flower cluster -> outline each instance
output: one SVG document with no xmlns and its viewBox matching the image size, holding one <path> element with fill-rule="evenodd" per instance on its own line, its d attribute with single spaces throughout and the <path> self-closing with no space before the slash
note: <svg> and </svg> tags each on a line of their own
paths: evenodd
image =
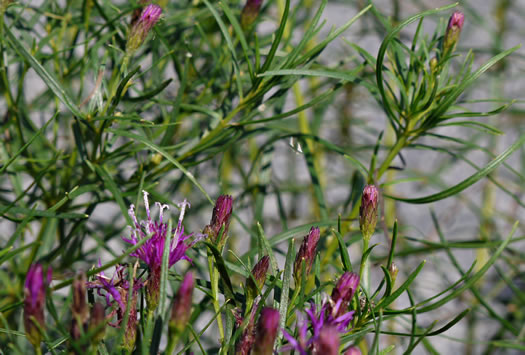
<svg viewBox="0 0 525 355">
<path fill-rule="evenodd" d="M 148 193 L 143 190 L 147 220 L 139 223 L 135 214 L 134 205 L 131 205 L 128 213 L 133 222 L 130 238 L 122 238 L 125 242 L 135 245 L 144 239 L 147 239 L 136 251 L 129 254 L 138 258 L 148 265 L 149 270 L 149 274 L 146 286 L 147 299 L 149 309 L 153 310 L 157 307 L 159 298 L 162 260 L 168 232 L 168 224 L 163 221 L 163 213 L 164 209 L 169 209 L 169 205 L 165 205 L 155 202 L 159 209 L 159 221 L 153 221 L 151 215 L 149 206 Z M 180 211 L 177 227 L 170 232 L 172 236 L 169 247 L 168 267 L 171 267 L 180 260 L 184 259 L 191 262 L 191 259 L 186 255 L 186 251 L 199 241 L 201 236 L 192 239 L 193 233 L 185 235 L 182 223 L 185 214 L 186 208 L 190 206 L 185 199 L 182 203 L 178 204 Z"/>
<path fill-rule="evenodd" d="M 96 289 L 98 294 L 106 298 L 107 307 L 115 307 L 108 317 L 111 318 L 116 314 L 117 318 L 117 322 L 107 323 L 114 327 L 120 327 L 127 313 L 128 317 L 124 338 L 124 348 L 129 351 L 133 351 L 136 337 L 136 329 L 138 321 L 137 312 L 137 301 L 138 291 L 143 287 L 144 283 L 133 274 L 132 278 L 125 272 L 127 268 L 123 265 L 117 265 L 114 275 L 110 278 L 106 277 L 103 271 L 96 275 L 96 280 L 87 283 L 88 288 Z M 133 284 L 129 284 L 131 279 Z M 130 306 L 128 310 L 128 303 Z"/>
<path fill-rule="evenodd" d="M 348 311 L 348 306 L 356 291 L 359 284 L 359 277 L 356 273 L 345 272 L 338 281 L 334 289 L 330 298 L 325 298 L 319 310 L 317 306 L 312 302 L 309 309 L 306 310 L 307 320 L 300 312 L 297 317 L 298 331 L 298 337 L 297 339 L 287 332 L 283 331 L 284 336 L 288 340 L 288 344 L 281 348 L 281 351 L 287 351 L 294 350 L 302 355 L 306 355 L 308 352 L 328 354 L 334 353 L 328 349 L 338 349 L 339 339 L 338 333 L 346 333 L 356 311 Z M 311 337 L 308 338 L 308 328 L 311 332 Z"/>
</svg>

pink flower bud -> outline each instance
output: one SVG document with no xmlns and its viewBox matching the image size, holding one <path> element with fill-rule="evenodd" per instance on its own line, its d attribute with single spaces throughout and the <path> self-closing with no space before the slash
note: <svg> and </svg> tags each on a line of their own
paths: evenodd
<svg viewBox="0 0 525 355">
<path fill-rule="evenodd" d="M 338 305 L 338 309 L 333 314 L 334 318 L 336 318 L 346 313 L 347 313 L 350 303 L 359 285 L 360 279 L 358 274 L 351 272 L 345 272 L 340 278 L 337 283 L 332 292 L 331 298 L 334 305 Z"/>
<path fill-rule="evenodd" d="M 305 265 L 305 269 L 306 277 L 308 276 L 311 270 L 315 258 L 316 250 L 317 245 L 320 239 L 320 231 L 318 227 L 312 227 L 308 235 L 304 237 L 303 241 L 297 254 L 294 264 L 294 276 L 296 285 L 300 285 L 303 275 L 302 276 L 303 261 Z"/>
<path fill-rule="evenodd" d="M 187 326 L 191 316 L 192 297 L 194 286 L 194 279 L 192 271 L 187 272 L 173 301 L 170 321 L 169 322 L 169 327 L 170 337 L 180 335 Z"/>
<path fill-rule="evenodd" d="M 45 329 L 44 312 L 46 293 L 46 289 L 51 280 L 51 268 L 48 269 L 46 278 L 41 264 L 34 264 L 29 267 L 24 287 L 24 326 L 28 340 L 32 343 L 35 348 L 40 346 L 42 338 L 41 330 Z"/>
<path fill-rule="evenodd" d="M 247 0 L 247 1 L 241 13 L 241 25 L 243 29 L 247 29 L 254 23 L 258 16 L 263 0 Z"/>
<path fill-rule="evenodd" d="M 232 196 L 228 195 L 221 195 L 217 200 L 213 211 L 211 220 L 210 225 L 207 226 L 204 231 L 212 241 L 216 243 L 220 246 L 224 245 L 228 232 L 231 219 L 232 212 L 233 200 Z M 221 240 L 218 241 L 219 234 L 224 225 L 224 227 L 222 235 Z"/>
<path fill-rule="evenodd" d="M 253 355 L 269 355 L 273 354 L 274 344 L 277 334 L 279 327 L 279 320 L 280 316 L 278 310 L 266 307 L 262 309 L 259 320 L 257 324 L 255 339 L 255 343 L 253 349 Z"/>
<path fill-rule="evenodd" d="M 452 15 L 449 20 L 448 24 L 444 38 L 443 43 L 444 52 L 449 52 L 453 51 L 458 41 L 460 33 L 464 24 L 464 14 L 456 10 Z"/>
<path fill-rule="evenodd" d="M 377 189 L 374 185 L 367 185 L 363 191 L 361 202 L 360 211 L 360 228 L 364 239 L 370 239 L 374 232 L 377 223 L 378 211 L 378 199 L 379 193 Z"/>
<path fill-rule="evenodd" d="M 148 4 L 142 11 L 138 19 L 132 25 L 129 32 L 128 37 L 126 48 L 126 52 L 130 54 L 137 50 L 146 39 L 148 34 L 152 28 L 158 21 L 162 13 L 162 9 L 160 6 L 153 4 Z"/>
<path fill-rule="evenodd" d="M 339 333 L 335 327 L 326 326 L 321 329 L 318 337 L 314 343 L 314 349 L 313 354 L 324 355 L 339 355 L 339 346 L 340 344 Z"/>
<path fill-rule="evenodd" d="M 264 255 L 254 267 L 253 266 L 252 273 L 253 277 L 248 277 L 246 281 L 246 295 L 248 308 L 252 305 L 254 300 L 257 296 L 264 285 L 264 283 L 266 280 L 266 276 L 269 266 L 269 257 Z"/>
<path fill-rule="evenodd" d="M 89 309 L 86 300 L 87 289 L 86 284 L 86 277 L 84 273 L 79 273 L 75 278 L 73 282 L 73 301 L 71 306 L 72 316 L 72 323 L 70 333 L 73 340 L 78 340 L 81 336 L 86 330 L 87 321 L 89 316 Z"/>
</svg>

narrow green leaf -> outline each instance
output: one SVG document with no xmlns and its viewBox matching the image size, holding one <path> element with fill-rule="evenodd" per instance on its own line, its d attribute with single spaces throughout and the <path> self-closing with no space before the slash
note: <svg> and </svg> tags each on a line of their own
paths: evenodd
<svg viewBox="0 0 525 355">
<path fill-rule="evenodd" d="M 525 143 L 525 135 L 522 135 L 519 139 L 506 150 L 494 159 L 482 169 L 477 172 L 466 179 L 455 185 L 438 193 L 418 198 L 403 198 L 385 194 L 384 196 L 400 201 L 415 204 L 424 204 L 441 200 L 457 194 L 475 183 L 492 172 L 494 170 L 515 151 L 522 145 Z"/>
<path fill-rule="evenodd" d="M 84 118 L 83 114 L 73 100 L 62 86 L 58 82 L 51 73 L 48 72 L 38 61 L 24 46 L 21 40 L 14 35 L 7 24 L 4 23 L 4 32 L 8 39 L 10 44 L 17 53 L 24 58 L 40 77 L 49 88 L 70 111 L 76 116 L 80 118 Z"/>
</svg>

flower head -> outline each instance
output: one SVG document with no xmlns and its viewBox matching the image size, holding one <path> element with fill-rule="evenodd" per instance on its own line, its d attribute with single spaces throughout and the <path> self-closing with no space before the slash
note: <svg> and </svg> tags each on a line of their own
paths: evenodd
<svg viewBox="0 0 525 355">
<path fill-rule="evenodd" d="M 251 310 L 249 318 L 247 323 L 236 345 L 235 354 L 238 355 L 249 355 L 251 351 L 255 341 L 255 317 L 258 307 L 256 304 Z M 237 314 L 237 322 L 242 325 L 243 319 Z"/>
<path fill-rule="evenodd" d="M 40 329 L 45 329 L 44 314 L 44 310 L 46 293 L 46 289 L 51 281 L 52 271 L 49 267 L 45 276 L 42 265 L 38 264 L 34 264 L 29 267 L 24 286 L 24 325 L 27 338 L 35 347 L 39 347 L 42 337 Z"/>
<path fill-rule="evenodd" d="M 268 307 L 262 309 L 257 325 L 255 337 L 255 343 L 253 349 L 254 355 L 269 355 L 273 354 L 273 350 L 274 344 L 277 334 L 279 327 L 279 318 L 280 318 L 278 310 Z"/>
<path fill-rule="evenodd" d="M 205 227 L 205 232 L 212 241 L 220 246 L 223 246 L 227 237 L 233 208 L 233 200 L 232 196 L 228 195 L 221 195 L 217 200 L 215 206 L 213 210 L 212 217 L 209 225 Z M 216 240 L 220 237 L 219 234 L 224 225 L 223 233 L 220 240 Z"/>
<path fill-rule="evenodd" d="M 173 301 L 171 316 L 169 324 L 170 337 L 182 333 L 188 324 L 191 316 L 192 299 L 192 295 L 194 287 L 194 278 L 192 272 L 187 272 Z"/>
<path fill-rule="evenodd" d="M 378 199 L 379 193 L 377 188 L 373 185 L 367 185 L 363 191 L 361 202 L 360 211 L 360 228 L 363 235 L 363 238 L 369 240 L 373 234 L 377 223 L 378 207 Z"/>
<path fill-rule="evenodd" d="M 241 13 L 241 25 L 243 29 L 247 29 L 254 23 L 258 16 L 261 7 L 264 0 L 247 0 L 247 1 Z"/>
<path fill-rule="evenodd" d="M 137 50 L 146 39 L 148 34 L 153 26 L 158 22 L 162 13 L 162 9 L 160 6 L 153 4 L 148 4 L 142 11 L 138 19 L 131 26 L 128 36 L 126 47 L 126 52 L 130 54 Z"/>
<path fill-rule="evenodd" d="M 143 239 L 150 237 L 142 246 L 130 255 L 138 258 L 148 265 L 149 269 L 149 274 L 147 284 L 147 294 L 148 306 L 151 310 L 155 309 L 158 303 L 160 288 L 160 281 L 162 261 L 168 230 L 168 224 L 163 222 L 163 209 L 169 209 L 169 205 L 163 205 L 158 202 L 155 202 L 159 209 L 159 221 L 152 221 L 151 217 L 148 198 L 148 193 L 144 191 L 144 202 L 147 215 L 147 220 L 139 223 L 134 211 L 134 205 L 130 205 L 129 214 L 134 224 L 131 228 L 131 235 L 130 239 L 122 238 L 125 242 L 135 245 Z M 185 254 L 187 250 L 195 244 L 200 238 L 195 238 L 188 242 L 194 233 L 185 235 L 182 223 L 186 208 L 190 204 L 185 200 L 179 204 L 180 210 L 179 218 L 177 227 L 171 231 L 172 235 L 169 247 L 169 251 L 168 268 L 172 267 L 175 263 L 182 259 L 192 261 Z"/>
<path fill-rule="evenodd" d="M 86 277 L 84 273 L 79 273 L 75 278 L 73 282 L 73 300 L 71 308 L 72 312 L 72 321 L 70 333 L 73 340 L 78 340 L 85 331 L 89 315 L 89 309 L 86 300 Z"/>
<path fill-rule="evenodd" d="M 446 31 L 443 42 L 443 47 L 445 52 L 449 52 L 453 51 L 458 41 L 460 33 L 464 24 L 464 14 L 456 10 L 450 17 Z"/>
<path fill-rule="evenodd" d="M 256 265 L 252 268 L 252 274 L 253 278 L 249 277 L 246 282 L 246 288 L 247 308 L 249 309 L 253 303 L 254 300 L 257 296 L 264 285 L 264 283 L 266 280 L 266 276 L 269 266 L 269 256 L 263 256 Z"/>
<path fill-rule="evenodd" d="M 305 273 L 307 278 L 311 270 L 315 258 L 316 248 L 318 243 L 320 239 L 320 231 L 318 227 L 312 227 L 308 235 L 304 237 L 303 241 L 297 254 L 294 264 L 294 276 L 296 285 L 300 285 L 302 280 L 303 262 L 305 265 Z"/>
<path fill-rule="evenodd" d="M 91 310 L 90 315 L 90 319 L 88 329 L 89 332 L 95 332 L 91 340 L 91 345 L 95 346 L 104 338 L 105 330 L 105 309 L 103 304 L 99 302 L 95 302 Z"/>
<path fill-rule="evenodd" d="M 325 298 L 318 312 L 316 304 L 312 302 L 309 309 L 305 311 L 308 316 L 308 322 L 299 313 L 297 319 L 298 333 L 299 335 L 298 339 L 293 338 L 290 334 L 285 331 L 282 332 L 289 343 L 282 348 L 281 351 L 295 350 L 302 355 L 306 355 L 308 351 L 314 351 L 321 337 L 323 330 L 327 328 L 331 329 L 331 333 L 346 333 L 355 312 L 351 311 L 343 312 L 339 316 L 339 310 L 343 301 L 339 299 L 335 305 L 331 305 L 330 301 Z M 311 337 L 307 339 L 307 332 L 310 327 L 311 331 Z"/>
<path fill-rule="evenodd" d="M 337 283 L 332 292 L 331 299 L 332 303 L 336 306 L 340 302 L 338 311 L 336 312 L 336 316 L 340 316 L 344 314 L 348 307 L 359 285 L 360 279 L 358 274 L 351 272 L 345 272 L 340 278 Z M 334 311 L 331 307 L 329 311 Z"/>
<path fill-rule="evenodd" d="M 129 313 L 128 320 L 124 335 L 124 346 L 128 351 L 132 351 L 135 343 L 138 320 L 137 315 L 137 302 L 138 290 L 143 287 L 143 283 L 133 275 L 133 286 L 130 285 L 130 278 L 125 272 L 125 266 L 121 265 L 117 265 L 116 270 L 111 280 L 101 272 L 96 276 L 96 281 L 88 282 L 86 287 L 96 289 L 99 296 L 105 296 L 108 307 L 116 307 L 109 315 L 111 318 L 115 313 L 117 316 L 117 323 L 107 323 L 115 328 L 120 326 L 127 312 Z M 128 311 L 128 300 L 130 300 L 130 307 Z"/>
</svg>

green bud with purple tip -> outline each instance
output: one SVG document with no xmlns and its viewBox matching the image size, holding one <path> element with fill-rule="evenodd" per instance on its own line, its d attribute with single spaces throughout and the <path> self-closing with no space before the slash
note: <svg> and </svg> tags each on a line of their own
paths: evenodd
<svg viewBox="0 0 525 355">
<path fill-rule="evenodd" d="M 241 25 L 244 30 L 249 29 L 258 17 L 262 4 L 263 0 L 247 0 L 247 1 L 241 13 Z"/>
<path fill-rule="evenodd" d="M 445 35 L 443 41 L 443 48 L 445 53 L 449 53 L 454 51 L 460 35 L 462 28 L 464 24 L 464 14 L 456 10 L 451 16 L 448 23 Z"/>
<path fill-rule="evenodd" d="M 361 202 L 360 211 L 360 229 L 365 240 L 369 240 L 373 234 L 377 223 L 378 215 L 378 199 L 379 193 L 377 188 L 373 185 L 367 185 L 363 191 Z"/>
</svg>

